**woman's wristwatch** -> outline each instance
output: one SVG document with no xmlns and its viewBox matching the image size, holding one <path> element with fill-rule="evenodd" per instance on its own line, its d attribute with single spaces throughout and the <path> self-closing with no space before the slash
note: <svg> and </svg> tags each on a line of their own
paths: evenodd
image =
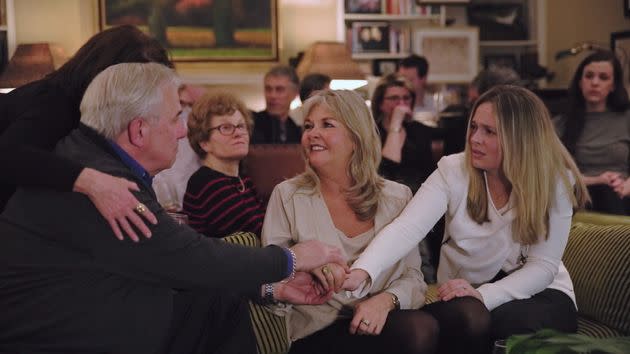
<svg viewBox="0 0 630 354">
<path fill-rule="evenodd" d="M 394 310 L 399 310 L 400 308 L 400 303 L 398 298 L 395 294 L 391 293 L 388 294 L 390 294 L 392 299 L 392 303 L 394 307 Z"/>
</svg>

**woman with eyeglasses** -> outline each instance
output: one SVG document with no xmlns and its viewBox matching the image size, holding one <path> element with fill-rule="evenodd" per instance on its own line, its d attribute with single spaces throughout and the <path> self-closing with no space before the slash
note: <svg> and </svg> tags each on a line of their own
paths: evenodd
<svg viewBox="0 0 630 354">
<path fill-rule="evenodd" d="M 395 74 L 391 74 L 384 77 L 379 83 L 374 92 L 371 102 L 371 109 L 378 126 L 383 146 L 382 151 L 382 161 L 378 171 L 386 178 L 404 184 L 411 188 L 414 193 L 432 172 L 436 167 L 431 151 L 431 139 L 432 129 L 412 119 L 413 107 L 415 100 L 415 93 L 410 83 L 402 76 Z"/>
<path fill-rule="evenodd" d="M 376 88 L 372 97 L 371 110 L 379 130 L 382 146 L 382 158 L 379 168 L 379 173 L 386 178 L 407 185 L 415 193 L 426 179 L 437 168 L 432 156 L 431 145 L 432 129 L 419 122 L 412 120 L 413 108 L 415 100 L 415 92 L 411 84 L 403 76 L 396 74 L 389 74 L 382 79 Z M 436 279 L 436 262 L 437 250 L 432 250 L 433 240 L 439 240 L 443 223 L 439 222 L 433 234 L 421 242 L 420 249 L 422 260 L 422 271 L 427 282 L 432 284 Z"/>
<path fill-rule="evenodd" d="M 195 103 L 188 121 L 188 137 L 192 148 L 201 159 L 202 165 L 189 179 L 183 204 L 183 210 L 188 215 L 189 225 L 197 231 L 209 237 L 223 237 L 236 231 L 248 231 L 260 236 L 264 215 L 264 207 L 258 198 L 251 180 L 239 173 L 239 163 L 248 153 L 252 121 L 249 111 L 242 102 L 231 94 L 223 93 L 205 94 Z"/>
</svg>

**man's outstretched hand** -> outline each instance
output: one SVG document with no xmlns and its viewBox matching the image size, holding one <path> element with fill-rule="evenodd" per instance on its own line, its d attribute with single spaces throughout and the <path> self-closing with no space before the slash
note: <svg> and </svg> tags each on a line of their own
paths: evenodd
<svg viewBox="0 0 630 354">
<path fill-rule="evenodd" d="M 309 273 L 303 272 L 297 272 L 294 278 L 286 282 L 279 282 L 274 284 L 274 297 L 277 301 L 300 305 L 317 305 L 322 304 L 329 300 L 333 295 L 333 291 L 326 291 L 320 282 Z"/>
</svg>

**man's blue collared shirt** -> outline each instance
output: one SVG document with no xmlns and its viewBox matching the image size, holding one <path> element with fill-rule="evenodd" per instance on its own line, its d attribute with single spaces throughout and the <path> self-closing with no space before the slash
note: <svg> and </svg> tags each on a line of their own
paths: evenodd
<svg viewBox="0 0 630 354">
<path fill-rule="evenodd" d="M 112 147 L 116 153 L 121 159 L 124 164 L 131 169 L 134 174 L 139 177 L 151 188 L 153 177 L 132 157 L 116 143 L 112 140 L 108 140 L 108 142 Z"/>
</svg>

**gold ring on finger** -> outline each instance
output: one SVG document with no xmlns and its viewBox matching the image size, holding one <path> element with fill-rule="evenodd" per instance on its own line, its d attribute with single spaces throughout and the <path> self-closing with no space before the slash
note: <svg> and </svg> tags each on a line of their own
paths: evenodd
<svg viewBox="0 0 630 354">
<path fill-rule="evenodd" d="M 365 319 L 363 319 L 359 322 L 365 324 L 367 326 L 371 325 L 370 324 L 370 321 Z"/>
<path fill-rule="evenodd" d="M 322 273 L 325 275 L 329 274 L 331 272 L 329 267 L 328 266 L 324 266 L 322 269 Z"/>
<path fill-rule="evenodd" d="M 134 209 L 137 213 L 142 214 L 147 211 L 147 207 L 142 203 L 139 203 Z"/>
</svg>

